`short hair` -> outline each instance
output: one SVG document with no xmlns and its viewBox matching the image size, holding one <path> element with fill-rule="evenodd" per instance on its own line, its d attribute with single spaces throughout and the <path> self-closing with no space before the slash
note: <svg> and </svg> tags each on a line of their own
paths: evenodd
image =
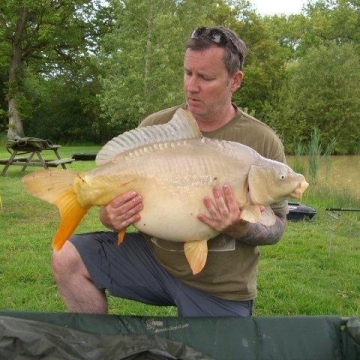
<svg viewBox="0 0 360 360">
<path fill-rule="evenodd" d="M 214 27 L 199 27 L 194 30 L 186 46 L 186 49 L 195 50 L 203 50 L 215 45 L 225 49 L 224 58 L 224 63 L 230 76 L 236 73 L 236 71 L 243 69 L 245 59 L 247 52 L 247 48 L 243 40 L 240 39 L 235 32 L 228 28 L 221 26 L 216 26 Z"/>
</svg>

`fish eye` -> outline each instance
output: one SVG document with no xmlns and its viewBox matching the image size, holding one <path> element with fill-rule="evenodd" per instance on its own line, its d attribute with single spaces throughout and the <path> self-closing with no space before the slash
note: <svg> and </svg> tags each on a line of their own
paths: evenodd
<svg viewBox="0 0 360 360">
<path fill-rule="evenodd" d="M 280 173 L 279 175 L 279 179 L 282 180 L 283 180 L 287 177 L 286 176 L 284 173 Z"/>
</svg>

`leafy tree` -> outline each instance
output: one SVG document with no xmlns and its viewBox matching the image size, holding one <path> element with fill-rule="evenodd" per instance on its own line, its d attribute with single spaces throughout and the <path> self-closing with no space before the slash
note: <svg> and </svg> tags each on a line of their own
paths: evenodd
<svg viewBox="0 0 360 360">
<path fill-rule="evenodd" d="M 266 16 L 264 19 L 264 23 L 272 37 L 281 48 L 282 55 L 286 61 L 290 61 L 299 58 L 301 55 L 300 49 L 302 42 L 304 36 L 308 30 L 312 26 L 308 17 L 303 14 L 295 14 L 287 16 L 283 15 Z"/>
<path fill-rule="evenodd" d="M 284 59 L 281 58 L 281 49 L 271 35 L 264 20 L 253 10 L 250 1 L 225 1 L 222 6 L 218 5 L 215 11 L 209 15 L 213 23 L 225 25 L 235 31 L 239 37 L 243 39 L 247 46 L 248 50 L 248 54 L 245 63 L 244 74 L 244 78 L 241 89 L 235 93 L 233 99 L 236 104 L 262 120 L 265 116 L 264 112 L 266 105 L 278 91 L 278 87 L 281 85 L 283 73 L 281 70 L 284 64 Z"/>
<path fill-rule="evenodd" d="M 264 103 L 276 92 L 281 83 L 283 60 L 277 56 L 281 49 L 272 38 L 262 20 L 252 9 L 249 1 L 196 1 L 192 0 L 176 1 L 157 0 L 150 3 L 145 0 L 140 1 L 128 0 L 118 4 L 116 30 L 106 37 L 103 63 L 107 73 L 103 80 L 104 92 L 102 98 L 102 107 L 106 116 L 110 117 L 112 122 L 120 124 L 124 130 L 134 127 L 149 113 L 183 101 L 182 82 L 183 54 L 186 42 L 192 30 L 198 26 L 224 25 L 236 31 L 249 47 L 249 54 L 246 64 L 243 87 L 234 98 L 238 105 L 247 109 L 261 118 L 263 114 Z"/>
<path fill-rule="evenodd" d="M 112 133 L 112 128 L 107 126 L 106 121 L 100 117 L 100 107 L 98 95 L 102 87 L 99 82 L 98 71 L 96 67 L 85 66 L 81 69 L 69 71 L 64 71 L 58 75 L 45 78 L 36 74 L 28 74 L 27 77 L 25 91 L 26 97 L 32 101 L 32 115 L 30 119 L 24 123 L 24 128 L 26 133 L 32 136 L 49 139 L 55 142 L 62 143 L 103 143 L 118 133 L 115 128 Z"/>
<path fill-rule="evenodd" d="M 354 121 L 356 121 L 359 89 L 358 62 L 360 31 L 359 2 L 355 0 L 319 0 L 317 1 L 308 1 L 301 14 L 297 15 L 264 17 L 264 22 L 274 40 L 278 43 L 282 50 L 276 53 L 278 57 L 283 57 L 286 63 L 285 71 L 281 69 L 281 89 L 278 93 L 274 92 L 272 97 L 268 95 L 265 103 L 263 120 L 275 128 L 283 137 L 287 152 L 293 152 L 293 144 L 299 141 L 309 140 L 310 134 L 316 127 L 320 129 L 323 150 L 333 139 L 335 143 L 335 151 L 341 153 L 355 151 L 356 139 L 360 137 Z M 346 43 L 349 47 L 340 47 Z M 346 136 L 347 131 L 351 136 Z"/>
<path fill-rule="evenodd" d="M 355 0 L 318 0 L 316 1 L 308 1 L 304 7 L 303 12 L 299 14 L 287 16 L 265 16 L 264 21 L 272 36 L 282 48 L 289 60 L 296 59 L 305 55 L 310 48 L 318 47 L 330 41 L 334 41 L 339 44 L 350 42 L 360 44 L 360 30 L 359 1 Z"/>
<path fill-rule="evenodd" d="M 302 38 L 301 49 L 304 53 L 310 47 L 319 46 L 329 41 L 333 41 L 339 44 L 351 42 L 352 43 L 357 44 L 359 54 L 360 52 L 360 4 L 358 0 L 319 0 L 314 3 L 309 2 L 306 8 L 306 12 L 308 20 L 308 25 Z"/>
<path fill-rule="evenodd" d="M 246 42 L 248 49 L 248 54 L 244 70 L 244 78 L 242 86 L 239 92 L 235 94 L 234 99 L 240 106 L 245 108 L 253 115 L 261 120 L 265 120 L 267 115 L 267 103 L 273 102 L 276 98 L 283 81 L 285 74 L 284 68 L 286 59 L 282 55 L 281 48 L 272 37 L 263 20 L 256 14 L 247 12 L 245 17 L 234 27 L 241 38 Z"/>
<path fill-rule="evenodd" d="M 137 126 L 140 120 L 150 113 L 183 101 L 182 85 L 183 69 L 183 55 L 185 47 L 185 43 L 194 27 L 208 23 L 207 16 L 213 7 L 214 1 L 202 0 L 198 1 L 188 0 L 181 1 L 157 0 L 152 1 L 144 0 L 125 0 L 121 2 L 114 1 L 117 16 L 116 29 L 104 39 L 104 49 L 102 61 L 102 66 L 107 70 L 103 80 L 102 108 L 106 117 L 110 117 L 112 123 L 119 124 L 125 130 Z"/>
<path fill-rule="evenodd" d="M 282 134 L 287 152 L 291 152 L 294 142 L 308 141 L 315 127 L 320 130 L 323 149 L 332 142 L 335 152 L 340 153 L 354 152 L 356 145 L 360 138 L 359 120 L 360 114 L 360 60 L 354 45 L 350 43 L 339 45 L 332 41 L 319 47 L 309 50 L 307 54 L 296 63 L 292 64 L 289 69 L 291 76 L 289 82 L 284 86 L 277 105 L 269 119 L 269 123 Z"/>
<path fill-rule="evenodd" d="M 40 2 L 36 0 L 8 0 L 0 2 L 0 46 L 2 51 L 0 57 L 0 63 L 2 67 L 6 64 L 8 71 L 8 88 L 7 92 L 9 119 L 8 137 L 24 134 L 23 125 L 23 118 L 30 116 L 26 98 L 24 94 L 26 69 L 31 65 L 38 73 L 56 75 L 66 66 L 79 66 L 88 53 L 95 50 L 98 37 L 106 24 L 106 17 L 102 17 L 103 2 L 99 0 L 45 0 Z"/>
</svg>

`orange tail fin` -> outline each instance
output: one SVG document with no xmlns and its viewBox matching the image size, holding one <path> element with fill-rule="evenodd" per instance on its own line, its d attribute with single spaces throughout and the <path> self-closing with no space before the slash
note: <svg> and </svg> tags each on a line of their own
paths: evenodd
<svg viewBox="0 0 360 360">
<path fill-rule="evenodd" d="M 52 241 L 52 245 L 55 250 L 59 250 L 71 235 L 80 222 L 83 217 L 89 209 L 81 206 L 78 202 L 73 183 L 77 174 L 67 170 L 46 170 L 44 171 L 36 172 L 26 175 L 22 180 L 27 191 L 31 194 L 44 200 L 56 205 L 59 209 L 61 218 L 61 222 L 59 228 Z"/>
</svg>

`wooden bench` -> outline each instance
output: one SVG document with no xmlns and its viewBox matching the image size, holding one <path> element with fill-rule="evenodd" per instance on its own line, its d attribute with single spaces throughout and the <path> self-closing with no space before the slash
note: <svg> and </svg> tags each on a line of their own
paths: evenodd
<svg viewBox="0 0 360 360">
<path fill-rule="evenodd" d="M 50 145 L 46 148 L 42 149 L 36 148 L 29 146 L 24 146 L 17 148 L 7 148 L 11 156 L 7 159 L 0 159 L 0 164 L 5 165 L 0 175 L 4 177 L 7 171 L 10 166 L 22 166 L 21 172 L 23 171 L 29 166 L 39 166 L 47 169 L 50 167 L 56 167 L 59 165 L 61 165 L 63 169 L 67 169 L 65 164 L 71 163 L 76 159 L 68 158 L 61 158 L 57 150 L 62 146 L 58 145 Z M 44 159 L 42 155 L 43 151 L 53 151 L 57 159 L 50 160 Z M 36 155 L 37 159 L 33 157 Z"/>
</svg>

